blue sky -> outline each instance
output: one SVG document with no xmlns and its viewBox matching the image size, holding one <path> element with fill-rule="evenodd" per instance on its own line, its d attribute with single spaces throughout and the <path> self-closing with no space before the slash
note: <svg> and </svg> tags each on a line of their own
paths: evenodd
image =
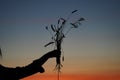
<svg viewBox="0 0 120 80">
<path fill-rule="evenodd" d="M 73 59 L 73 63 L 79 60 L 81 61 L 79 64 L 82 64 L 82 60 L 83 61 L 86 61 L 86 65 L 87 64 L 89 60 L 94 61 L 94 59 L 99 62 L 99 60 L 106 60 L 106 64 L 108 62 L 111 64 L 110 62 L 116 63 L 115 66 L 120 66 L 118 64 L 120 60 L 119 58 L 120 56 L 120 4 L 119 6 L 120 2 L 119 0 L 0 0 L 0 46 L 2 49 L 3 55 L 3 59 L 0 63 L 7 66 L 16 66 L 20 65 L 21 66 L 25 65 L 29 63 L 33 60 L 40 57 L 41 56 L 45 53 L 53 49 L 53 47 L 51 47 L 45 48 L 44 45 L 50 41 L 50 39 L 51 35 L 45 30 L 45 26 L 49 26 L 51 24 L 56 24 L 58 18 L 62 17 L 66 18 L 72 10 L 78 9 L 79 10 L 77 14 L 73 15 L 72 19 L 82 17 L 84 17 L 86 20 L 78 29 L 71 31 L 67 37 L 66 38 L 63 45 L 64 52 L 67 59 L 66 64 L 69 64 L 69 58 L 72 62 Z M 82 69 L 85 67 L 83 66 L 81 70 L 88 70 L 89 68 Z"/>
</svg>

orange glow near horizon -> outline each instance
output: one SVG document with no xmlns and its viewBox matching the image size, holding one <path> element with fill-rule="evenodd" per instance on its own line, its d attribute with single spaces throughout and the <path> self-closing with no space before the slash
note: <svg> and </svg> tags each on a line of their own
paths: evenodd
<svg viewBox="0 0 120 80">
<path fill-rule="evenodd" d="M 60 80 L 120 80 L 120 73 L 115 74 L 111 74 L 107 73 L 109 74 L 61 74 Z M 23 79 L 20 80 L 57 80 L 57 73 L 56 75 L 48 74 L 46 75 L 37 73 L 37 74 L 27 77 Z"/>
</svg>

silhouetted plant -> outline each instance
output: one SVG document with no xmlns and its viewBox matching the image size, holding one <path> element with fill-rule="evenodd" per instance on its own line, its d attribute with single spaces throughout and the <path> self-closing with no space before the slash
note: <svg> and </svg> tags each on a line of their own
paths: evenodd
<svg viewBox="0 0 120 80">
<path fill-rule="evenodd" d="M 79 25 L 81 25 L 81 21 L 84 21 L 85 19 L 81 17 L 82 18 L 80 18 L 74 22 L 70 23 L 68 22 L 72 14 L 76 13 L 78 10 L 73 10 L 75 11 L 72 11 L 68 17 L 66 18 L 68 19 L 63 18 L 59 18 L 57 22 L 57 25 L 53 25 L 52 23 L 49 27 L 47 25 L 46 30 L 48 30 L 51 35 L 52 35 L 51 39 L 53 40 L 44 46 L 46 47 L 50 45 L 53 44 L 54 44 L 55 48 L 59 51 L 61 51 L 61 45 L 63 41 L 63 40 L 66 36 L 69 31 L 74 28 L 78 28 Z M 62 56 L 60 56 L 56 58 L 56 67 L 55 67 L 58 71 L 58 76 L 61 68 L 62 67 L 60 57 Z M 70 24 L 71 26 L 70 27 L 66 27 L 67 25 L 65 24 Z M 69 29 L 65 32 L 64 29 L 65 31 L 65 27 Z M 64 58 L 63 59 L 64 61 Z M 58 78 L 59 80 L 59 77 Z"/>
</svg>

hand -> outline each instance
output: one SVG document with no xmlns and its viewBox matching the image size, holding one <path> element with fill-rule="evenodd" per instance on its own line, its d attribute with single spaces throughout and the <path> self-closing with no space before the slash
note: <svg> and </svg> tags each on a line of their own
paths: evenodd
<svg viewBox="0 0 120 80">
<path fill-rule="evenodd" d="M 41 73 L 45 72 L 44 68 L 41 66 L 40 65 L 39 72 Z"/>
<path fill-rule="evenodd" d="M 54 50 L 52 51 L 47 53 L 46 55 L 50 57 L 50 58 L 55 57 L 60 57 L 61 53 L 62 52 L 58 50 Z"/>
</svg>

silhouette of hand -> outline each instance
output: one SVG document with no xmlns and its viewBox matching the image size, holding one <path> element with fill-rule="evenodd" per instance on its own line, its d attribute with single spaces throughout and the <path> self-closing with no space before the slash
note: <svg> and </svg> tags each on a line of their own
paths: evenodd
<svg viewBox="0 0 120 80">
<path fill-rule="evenodd" d="M 41 73 L 45 71 L 43 67 L 41 66 L 50 58 L 56 57 L 56 58 L 60 57 L 61 53 L 62 52 L 58 50 L 54 50 L 52 51 L 51 51 L 47 53 L 40 58 L 36 60 L 34 60 L 31 66 L 37 69 L 39 69 L 39 73 L 40 71 Z"/>
<path fill-rule="evenodd" d="M 61 53 L 62 52 L 58 50 L 54 50 L 52 51 L 47 53 L 46 55 L 50 57 L 50 58 L 55 57 L 60 57 Z"/>
<path fill-rule="evenodd" d="M 44 68 L 41 66 L 40 65 L 39 72 L 41 73 L 45 72 Z"/>
</svg>

